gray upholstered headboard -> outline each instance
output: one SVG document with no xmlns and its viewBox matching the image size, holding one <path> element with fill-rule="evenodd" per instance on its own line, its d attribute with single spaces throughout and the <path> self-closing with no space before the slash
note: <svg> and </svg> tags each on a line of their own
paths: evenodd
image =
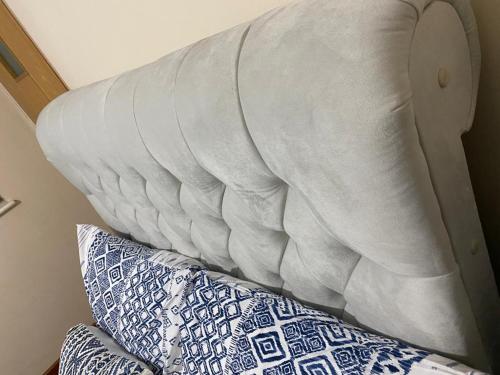
<svg viewBox="0 0 500 375">
<path fill-rule="evenodd" d="M 149 65 L 63 95 L 52 102 L 39 117 L 37 135 L 46 156 L 87 197 L 107 223 L 115 229 L 158 248 L 173 249 L 282 292 L 380 332 L 462 359 L 478 367 L 487 368 L 496 337 L 494 332 L 498 316 L 498 300 L 472 192 L 460 137 L 472 122 L 479 75 L 479 47 L 474 19 L 467 0 L 446 1 L 406 0 L 313 0 L 295 3 L 173 53 Z"/>
</svg>

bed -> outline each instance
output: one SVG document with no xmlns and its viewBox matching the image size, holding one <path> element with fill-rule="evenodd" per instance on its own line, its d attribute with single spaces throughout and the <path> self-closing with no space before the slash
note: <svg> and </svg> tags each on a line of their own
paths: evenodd
<svg viewBox="0 0 500 375">
<path fill-rule="evenodd" d="M 47 158 L 69 180 L 84 193 L 100 215 L 114 230 L 158 249 L 172 249 L 185 256 L 200 260 L 212 269 L 250 281 L 362 327 L 459 360 L 480 369 L 489 370 L 498 356 L 498 295 L 483 238 L 460 136 L 472 125 L 479 78 L 480 52 L 475 21 L 468 0 L 394 0 L 368 1 L 357 0 L 313 0 L 296 2 L 167 55 L 148 65 L 61 95 L 46 107 L 37 121 L 37 138 Z"/>
</svg>

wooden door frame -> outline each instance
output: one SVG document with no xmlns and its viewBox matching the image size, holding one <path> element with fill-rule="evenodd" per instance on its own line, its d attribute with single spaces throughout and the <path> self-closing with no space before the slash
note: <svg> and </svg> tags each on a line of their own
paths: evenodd
<svg viewBox="0 0 500 375">
<path fill-rule="evenodd" d="M 17 77 L 13 76 L 11 71 L 0 60 L 0 81 L 32 120 L 36 123 L 36 118 L 43 107 L 56 97 L 68 90 L 66 85 L 49 63 L 30 37 L 25 31 L 15 17 L 3 0 L 0 0 L 0 39 L 7 47 L 21 64 L 24 69 L 24 73 Z"/>
</svg>

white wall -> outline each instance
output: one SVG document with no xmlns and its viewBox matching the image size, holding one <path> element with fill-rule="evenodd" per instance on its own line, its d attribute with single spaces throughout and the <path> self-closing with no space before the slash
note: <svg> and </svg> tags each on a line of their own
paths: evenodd
<svg viewBox="0 0 500 375">
<path fill-rule="evenodd" d="M 84 292 L 79 266 L 75 223 L 88 223 L 103 224 L 82 194 L 74 188 L 46 161 L 35 139 L 34 125 L 0 84 L 0 194 L 5 198 L 21 200 L 21 204 L 0 218 L 0 374 L 27 375 L 41 374 L 58 358 L 61 344 L 67 329 L 78 322 L 91 322 L 91 317 L 88 302 Z"/>
<path fill-rule="evenodd" d="M 183 47 L 205 37 L 252 19 L 270 9 L 286 3 L 291 0 L 93 0 L 5 0 L 7 4 L 62 78 L 70 88 L 75 88 L 151 62 L 169 52 Z"/>
</svg>

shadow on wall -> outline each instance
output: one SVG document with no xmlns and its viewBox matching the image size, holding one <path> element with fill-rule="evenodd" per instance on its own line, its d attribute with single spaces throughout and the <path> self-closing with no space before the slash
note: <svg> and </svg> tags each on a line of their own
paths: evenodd
<svg viewBox="0 0 500 375">
<path fill-rule="evenodd" d="M 471 131 L 463 136 L 463 141 L 477 204 L 485 236 L 496 278 L 497 286 L 500 286 L 500 130 L 500 22 L 500 2 L 488 0 L 471 0 L 474 9 L 478 25 L 481 45 L 482 57 L 481 75 L 475 120 Z"/>
</svg>

